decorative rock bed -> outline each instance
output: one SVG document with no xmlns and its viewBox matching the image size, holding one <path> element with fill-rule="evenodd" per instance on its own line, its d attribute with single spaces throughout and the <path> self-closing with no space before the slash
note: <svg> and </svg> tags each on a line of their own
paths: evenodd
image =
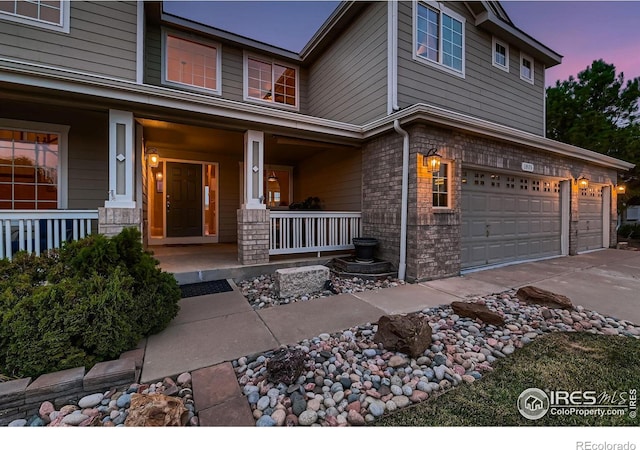
<svg viewBox="0 0 640 450">
<path fill-rule="evenodd" d="M 427 320 L 433 331 L 431 346 L 415 359 L 398 352 L 388 351 L 374 341 L 377 324 L 367 324 L 332 334 L 323 334 L 274 351 L 240 358 L 232 362 L 240 385 L 251 407 L 257 426 L 353 426 L 364 425 L 387 413 L 427 400 L 463 383 L 473 383 L 492 369 L 492 363 L 511 354 L 544 333 L 579 331 L 609 335 L 621 335 L 638 338 L 640 328 L 627 321 L 606 317 L 578 306 L 572 309 L 554 309 L 521 302 L 513 290 L 471 300 L 504 317 L 505 325 L 493 325 L 459 316 L 447 305 L 424 310 L 419 314 Z M 291 383 L 274 382 L 269 373 L 269 364 L 273 356 L 287 351 L 303 357 L 300 375 Z M 265 277 L 254 285 L 244 287 L 259 292 L 259 286 L 268 286 L 269 281 Z"/>
</svg>

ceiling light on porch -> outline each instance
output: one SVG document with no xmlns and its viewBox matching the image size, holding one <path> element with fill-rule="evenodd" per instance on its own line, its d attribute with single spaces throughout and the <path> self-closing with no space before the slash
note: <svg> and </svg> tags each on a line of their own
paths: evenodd
<svg viewBox="0 0 640 450">
<path fill-rule="evenodd" d="M 267 181 L 272 182 L 277 182 L 278 180 L 278 179 L 274 171 L 272 171 L 267 180 Z"/>
<path fill-rule="evenodd" d="M 427 168 L 430 173 L 435 173 L 439 172 L 440 168 L 441 160 L 441 156 L 437 152 L 437 148 L 433 148 L 427 151 L 423 158 L 423 166 Z"/>
<path fill-rule="evenodd" d="M 626 186 L 624 185 L 617 185 L 616 188 L 616 192 L 619 194 L 625 194 L 626 192 Z"/>
<path fill-rule="evenodd" d="M 150 168 L 157 168 L 159 164 L 159 156 L 156 148 L 149 148 L 146 150 L 147 162 Z"/>
<path fill-rule="evenodd" d="M 579 188 L 584 189 L 588 188 L 589 184 L 589 179 L 585 178 L 587 177 L 581 176 L 583 177 L 578 178 L 577 183 L 579 187 Z"/>
</svg>

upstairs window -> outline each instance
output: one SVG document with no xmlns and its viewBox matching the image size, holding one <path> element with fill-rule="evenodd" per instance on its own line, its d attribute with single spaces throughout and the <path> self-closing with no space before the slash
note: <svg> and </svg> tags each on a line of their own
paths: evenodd
<svg viewBox="0 0 640 450">
<path fill-rule="evenodd" d="M 16 22 L 58 31 L 69 32 L 69 1 L 39 0 L 16 0 L 10 1 L 2 0 L 0 3 L 0 18 Z"/>
<path fill-rule="evenodd" d="M 521 58 L 520 77 L 521 79 L 530 83 L 534 85 L 534 62 L 532 58 L 526 55 L 521 54 Z"/>
<path fill-rule="evenodd" d="M 492 62 L 493 66 L 505 71 L 509 72 L 509 49 L 508 45 L 494 37 L 492 42 L 493 46 L 493 58 Z"/>
<path fill-rule="evenodd" d="M 258 58 L 250 56 L 245 56 L 245 100 L 254 100 L 296 108 L 298 107 L 298 73 L 297 68 L 284 64 L 266 59 Z"/>
<path fill-rule="evenodd" d="M 217 44 L 204 43 L 167 33 L 165 37 L 165 83 L 172 84 L 185 85 L 215 93 L 220 93 L 220 82 L 219 71 L 220 53 Z"/>
<path fill-rule="evenodd" d="M 439 67 L 445 68 L 457 74 L 464 76 L 465 60 L 464 62 L 465 19 L 451 11 L 432 3 L 427 4 L 421 2 L 416 4 L 415 13 L 415 56 L 418 61 L 432 63 Z"/>
<path fill-rule="evenodd" d="M 433 173 L 433 208 L 450 208 L 449 201 L 449 164 L 442 161 L 439 172 Z"/>
</svg>

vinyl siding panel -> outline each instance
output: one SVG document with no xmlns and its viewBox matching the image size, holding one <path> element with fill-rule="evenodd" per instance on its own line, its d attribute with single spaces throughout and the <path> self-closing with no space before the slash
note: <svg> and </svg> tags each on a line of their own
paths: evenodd
<svg viewBox="0 0 640 450">
<path fill-rule="evenodd" d="M 243 53 L 242 49 L 228 45 L 224 45 L 222 51 L 222 97 L 230 100 L 243 101 Z"/>
<path fill-rule="evenodd" d="M 358 124 L 363 124 L 386 114 L 387 90 L 387 2 L 375 2 L 362 12 L 352 25 L 339 36 L 335 37 L 334 42 L 308 69 L 308 114 L 315 116 Z"/>
<path fill-rule="evenodd" d="M 331 211 L 360 211 L 362 203 L 362 152 L 358 149 L 346 149 L 344 150 L 327 150 L 306 159 L 296 166 L 294 170 L 294 201 L 302 201 L 311 196 L 319 197 L 324 210 Z"/>
<path fill-rule="evenodd" d="M 474 20 L 462 2 L 458 3 L 447 3 L 447 7 L 466 18 L 465 35 L 465 79 L 413 59 L 413 2 L 400 2 L 399 10 L 398 104 L 402 108 L 417 103 L 426 103 L 540 135 L 544 134 L 544 71 L 540 62 L 535 62 L 534 86 L 520 78 L 520 49 L 509 45 L 509 63 L 510 69 L 508 73 L 492 66 L 492 35 L 473 26 Z"/>
<path fill-rule="evenodd" d="M 70 7 L 70 30 L 68 34 L 2 20 L 0 38 L 0 56 L 40 64 L 60 67 L 71 70 L 130 80 L 136 80 L 136 21 L 137 7 L 135 2 L 101 2 L 73 1 Z"/>
</svg>

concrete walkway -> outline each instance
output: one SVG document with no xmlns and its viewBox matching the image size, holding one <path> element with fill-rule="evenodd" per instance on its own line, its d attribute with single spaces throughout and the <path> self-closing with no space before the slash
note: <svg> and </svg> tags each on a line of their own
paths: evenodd
<svg viewBox="0 0 640 450">
<path fill-rule="evenodd" d="M 356 294 L 345 294 L 254 311 L 239 291 L 182 299 L 180 313 L 164 331 L 147 339 L 141 377 L 143 383 L 155 381 L 187 371 L 192 371 L 195 402 L 202 426 L 249 426 L 254 424 L 248 404 L 241 394 L 230 361 L 240 357 L 270 350 L 284 344 L 293 344 L 324 332 L 330 333 L 369 322 L 376 322 L 382 315 L 412 312 L 458 300 L 495 293 L 527 285 L 532 285 L 568 296 L 574 303 L 610 316 L 640 324 L 640 252 L 609 249 L 571 257 L 564 257 L 473 272 L 457 277 Z"/>
</svg>

